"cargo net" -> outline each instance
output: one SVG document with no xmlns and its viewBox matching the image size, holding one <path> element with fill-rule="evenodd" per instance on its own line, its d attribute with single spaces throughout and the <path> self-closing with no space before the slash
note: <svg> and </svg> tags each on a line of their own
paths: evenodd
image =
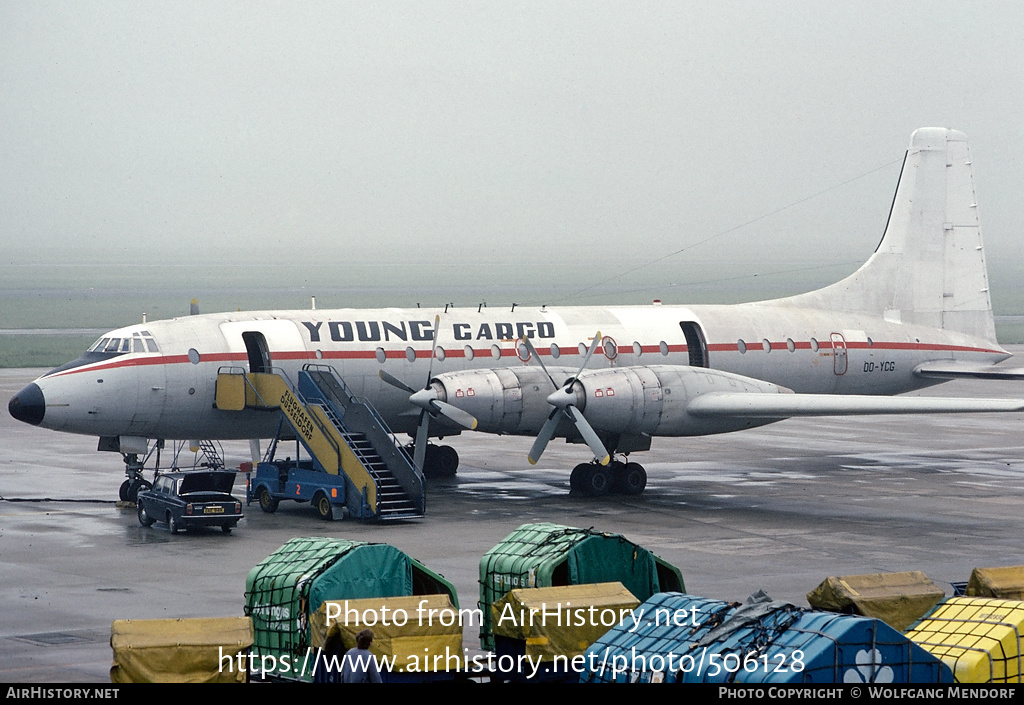
<svg viewBox="0 0 1024 705">
<path fill-rule="evenodd" d="M 246 595 L 245 613 L 252 618 L 254 631 L 253 653 L 260 656 L 274 656 L 282 672 L 291 672 L 282 665 L 303 663 L 310 640 L 309 627 L 309 593 L 312 583 L 326 570 L 349 551 L 339 549 L 338 543 L 325 543 L 325 539 L 292 539 L 249 572 L 250 585 Z"/>
<path fill-rule="evenodd" d="M 544 580 L 542 585 L 538 583 L 537 569 L 546 562 L 568 554 L 577 544 L 593 536 L 609 537 L 614 536 L 591 529 L 582 529 L 542 523 L 522 526 L 492 549 L 482 558 L 480 584 L 480 598 L 478 605 L 482 614 L 480 633 L 481 645 L 485 648 L 493 648 L 491 606 L 513 589 L 570 585 L 568 567 L 564 560 L 553 569 L 550 581 Z M 636 546 L 620 535 L 620 541 Z"/>
<path fill-rule="evenodd" d="M 645 665 L 654 656 L 666 657 L 686 653 L 692 648 L 695 638 L 722 625 L 735 610 L 736 604 L 688 597 L 678 593 L 662 593 L 653 596 L 642 605 L 643 610 L 639 613 L 640 625 L 633 624 L 631 629 L 613 628 L 600 638 L 590 647 L 589 651 L 611 656 L 639 652 L 643 655 Z M 633 671 L 619 673 L 613 668 L 600 668 L 594 669 L 585 669 L 581 675 L 581 682 L 625 682 L 631 679 Z M 682 625 L 671 623 L 669 615 L 694 607 L 700 611 L 701 621 L 696 627 L 690 624 Z M 678 679 L 678 674 L 665 674 L 669 681 Z"/>
<path fill-rule="evenodd" d="M 908 637 L 951 667 L 956 682 L 1020 683 L 1024 678 L 1024 664 L 1022 630 L 1024 623 L 1024 602 L 973 598 L 952 598 L 942 603 L 908 632 Z"/>
</svg>

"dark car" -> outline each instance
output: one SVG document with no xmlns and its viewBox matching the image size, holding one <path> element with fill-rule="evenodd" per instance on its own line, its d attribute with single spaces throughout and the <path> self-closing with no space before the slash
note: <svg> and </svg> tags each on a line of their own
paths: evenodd
<svg viewBox="0 0 1024 705">
<path fill-rule="evenodd" d="M 156 521 L 165 521 L 171 533 L 194 527 L 219 527 L 227 534 L 242 517 L 242 503 L 230 494 L 235 478 L 235 473 L 230 471 L 191 471 L 166 473 L 157 477 L 152 488 L 139 493 L 137 501 L 139 522 L 144 526 L 150 526 Z"/>
</svg>

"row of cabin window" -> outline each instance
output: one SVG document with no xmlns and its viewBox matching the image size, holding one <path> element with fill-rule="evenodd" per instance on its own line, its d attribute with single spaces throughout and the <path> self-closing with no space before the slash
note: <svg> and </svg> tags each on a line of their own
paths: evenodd
<svg viewBox="0 0 1024 705">
<path fill-rule="evenodd" d="M 747 344 L 742 338 L 737 341 L 738 350 L 741 354 L 746 353 L 748 348 Z M 791 338 L 786 338 L 786 346 L 789 352 L 795 352 L 796 348 L 796 342 Z M 819 351 L 819 342 L 813 336 L 810 340 L 810 347 L 813 352 Z M 771 352 L 771 342 L 767 339 L 763 339 L 761 345 L 762 349 L 766 352 Z M 873 340 L 869 337 L 867 341 L 868 346 L 873 346 Z"/>
<path fill-rule="evenodd" d="M 605 339 L 597 352 L 602 352 L 607 358 L 612 359 L 616 357 L 618 353 L 617 345 L 611 339 Z M 520 342 L 517 346 L 517 355 L 524 360 L 528 359 L 530 354 L 528 348 Z M 470 360 L 474 359 L 477 353 L 473 346 L 467 345 L 463 351 L 465 359 Z M 554 359 L 558 359 L 563 352 L 557 344 L 550 344 L 550 356 Z M 498 359 L 502 356 L 502 348 L 495 344 L 490 347 L 491 358 Z M 447 351 L 439 345 L 435 350 L 436 359 L 443 362 L 447 356 Z M 383 347 L 378 347 L 375 354 L 377 361 L 383 364 L 386 359 L 386 352 Z M 407 360 L 411 362 L 417 358 L 415 348 L 407 347 L 405 353 Z M 659 351 L 664 357 L 669 354 L 669 345 L 662 340 L 659 344 Z M 640 342 L 634 342 L 632 346 L 633 353 L 638 356 L 644 354 Z M 588 344 L 580 343 L 577 348 L 579 355 L 585 355 L 589 348 Z M 322 358 L 322 351 L 316 350 L 317 359 Z"/>
</svg>

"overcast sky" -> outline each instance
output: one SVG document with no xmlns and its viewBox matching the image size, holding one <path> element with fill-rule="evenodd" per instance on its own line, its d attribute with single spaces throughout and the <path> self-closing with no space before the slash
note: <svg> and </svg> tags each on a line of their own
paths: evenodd
<svg viewBox="0 0 1024 705">
<path fill-rule="evenodd" d="M 54 2 L 3 0 L 0 5 L 0 233 L 3 263 L 192 261 L 387 261 L 458 281 L 461 265 L 495 277 L 536 276 L 594 283 L 719 234 L 665 263 L 628 276 L 697 281 L 708 272 L 844 267 L 867 258 L 880 237 L 910 133 L 920 125 L 960 128 L 971 138 L 983 230 L 995 282 L 1020 279 L 1024 222 L 1024 5 L 1018 3 L 628 2 Z"/>
</svg>

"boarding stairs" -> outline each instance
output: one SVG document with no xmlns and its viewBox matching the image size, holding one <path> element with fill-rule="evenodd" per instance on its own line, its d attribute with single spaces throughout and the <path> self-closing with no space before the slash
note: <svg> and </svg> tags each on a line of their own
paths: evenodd
<svg viewBox="0 0 1024 705">
<path fill-rule="evenodd" d="M 424 480 L 399 442 L 367 399 L 355 397 L 332 366 L 308 363 L 298 374 L 298 385 L 293 385 L 284 372 L 275 368 L 270 372 L 250 373 L 238 367 L 222 368 L 218 373 L 216 403 L 218 409 L 238 411 L 245 409 L 279 410 L 309 453 L 319 471 L 345 475 L 348 492 L 362 499 L 353 506 L 353 501 L 348 502 L 350 513 L 358 518 L 386 521 L 420 518 L 425 514 Z"/>
</svg>

